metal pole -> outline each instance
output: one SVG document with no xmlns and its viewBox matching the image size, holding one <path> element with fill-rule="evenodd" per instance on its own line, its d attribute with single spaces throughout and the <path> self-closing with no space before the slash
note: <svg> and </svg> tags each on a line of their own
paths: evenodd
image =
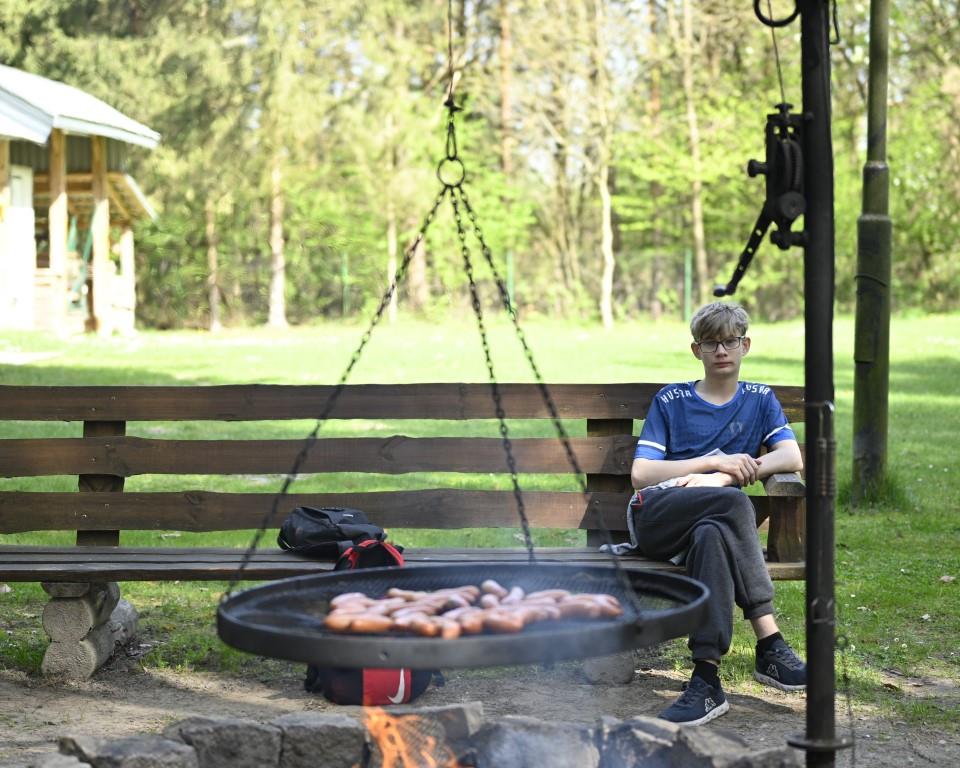
<svg viewBox="0 0 960 768">
<path fill-rule="evenodd" d="M 887 452 L 892 221 L 889 215 L 889 178 L 886 154 L 889 0 L 872 0 L 870 16 L 869 74 L 867 139 L 867 161 L 863 170 L 862 214 L 858 220 L 857 302 L 856 301 L 853 460 L 852 500 L 854 504 L 875 495 L 882 485 L 885 476 Z"/>
<path fill-rule="evenodd" d="M 834 506 L 836 479 L 835 466 L 833 356 L 832 330 L 834 297 L 834 176 L 831 129 L 829 18 L 829 0 L 800 0 L 801 21 L 804 179 L 806 197 L 804 278 L 805 292 L 805 353 L 807 500 L 806 555 L 806 630 L 808 663 L 806 737 L 790 739 L 788 743 L 807 750 L 807 766 L 834 766 L 835 751 L 844 745 L 835 736 L 834 599 Z"/>
</svg>

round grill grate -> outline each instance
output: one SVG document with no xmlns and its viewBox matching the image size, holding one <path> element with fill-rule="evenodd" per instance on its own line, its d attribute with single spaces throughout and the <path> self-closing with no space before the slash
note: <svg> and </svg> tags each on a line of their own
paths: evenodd
<svg viewBox="0 0 960 768">
<path fill-rule="evenodd" d="M 709 591 L 702 584 L 682 575 L 653 571 L 631 571 L 627 573 L 634 596 L 625 595 L 623 581 L 612 567 L 581 567 L 549 563 L 526 564 L 474 563 L 467 565 L 447 565 L 368 569 L 327 573 L 277 581 L 231 595 L 218 608 L 218 631 L 222 640 L 239 649 L 268 657 L 336 667 L 402 667 L 421 669 L 482 667 L 545 662 L 604 655 L 650 645 L 686 634 L 698 623 Z M 391 586 L 412 590 L 431 590 L 479 583 L 493 578 L 505 586 L 520 586 L 527 592 L 555 588 L 591 593 L 604 592 L 617 596 L 624 608 L 624 615 L 615 619 L 583 621 L 566 620 L 533 624 L 516 634 L 480 634 L 449 640 L 388 633 L 365 635 L 333 633 L 323 626 L 330 599 L 343 592 L 361 592 L 379 599 Z"/>
</svg>

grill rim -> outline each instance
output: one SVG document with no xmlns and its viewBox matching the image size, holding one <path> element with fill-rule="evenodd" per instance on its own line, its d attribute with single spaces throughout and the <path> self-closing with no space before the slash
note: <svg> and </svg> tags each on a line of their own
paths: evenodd
<svg viewBox="0 0 960 768">
<path fill-rule="evenodd" d="M 282 579 L 226 596 L 217 609 L 217 628 L 220 639 L 232 647 L 262 656 L 324 666 L 421 669 L 486 667 L 549 662 L 606 655 L 654 644 L 689 633 L 701 619 L 710 592 L 703 584 L 681 574 L 645 570 L 625 571 L 632 588 L 642 597 L 675 601 L 675 607 L 644 610 L 638 616 L 629 600 L 622 600 L 623 588 L 613 567 L 568 565 L 559 563 L 520 563 L 472 562 L 468 564 L 421 565 L 399 569 L 392 567 L 330 572 Z M 319 623 L 326 614 L 326 602 L 335 594 L 353 590 L 380 597 L 386 585 L 404 587 L 412 582 L 431 581 L 433 589 L 479 582 L 491 577 L 509 586 L 527 579 L 545 580 L 563 589 L 575 580 L 606 579 L 614 589 L 602 589 L 620 595 L 625 609 L 623 618 L 590 622 L 557 622 L 531 627 L 518 634 L 481 634 L 450 640 L 393 634 L 356 635 L 330 632 Z M 284 616 L 306 615 L 304 611 L 284 609 L 306 599 L 314 600 L 322 608 L 312 615 L 319 627 L 278 626 Z M 271 622 L 256 621 L 256 613 L 276 618 Z"/>
</svg>

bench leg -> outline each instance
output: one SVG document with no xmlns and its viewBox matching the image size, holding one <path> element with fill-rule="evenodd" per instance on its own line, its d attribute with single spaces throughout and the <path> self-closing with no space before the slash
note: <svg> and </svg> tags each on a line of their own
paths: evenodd
<svg viewBox="0 0 960 768">
<path fill-rule="evenodd" d="M 778 513 L 770 516 L 767 544 L 768 562 L 794 562 L 803 561 L 805 557 L 805 501 L 799 498 L 794 499 L 778 498 Z"/>
<path fill-rule="evenodd" d="M 117 646 L 126 643 L 136 632 L 137 614 L 131 603 L 120 599 L 119 585 L 113 582 L 100 583 L 44 583 L 43 588 L 52 598 L 44 608 L 42 620 L 43 627 L 51 642 L 47 649 L 41 667 L 42 674 L 77 679 L 87 679 L 111 657 Z"/>
</svg>

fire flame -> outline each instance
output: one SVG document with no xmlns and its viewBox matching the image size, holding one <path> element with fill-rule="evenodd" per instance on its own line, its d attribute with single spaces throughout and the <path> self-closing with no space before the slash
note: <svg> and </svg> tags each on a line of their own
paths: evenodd
<svg viewBox="0 0 960 768">
<path fill-rule="evenodd" d="M 364 710 L 365 726 L 381 755 L 381 765 L 385 768 L 456 768 L 460 765 L 452 751 L 445 742 L 443 727 L 434 721 L 412 714 L 392 715 L 382 708 L 371 707 Z"/>
</svg>

